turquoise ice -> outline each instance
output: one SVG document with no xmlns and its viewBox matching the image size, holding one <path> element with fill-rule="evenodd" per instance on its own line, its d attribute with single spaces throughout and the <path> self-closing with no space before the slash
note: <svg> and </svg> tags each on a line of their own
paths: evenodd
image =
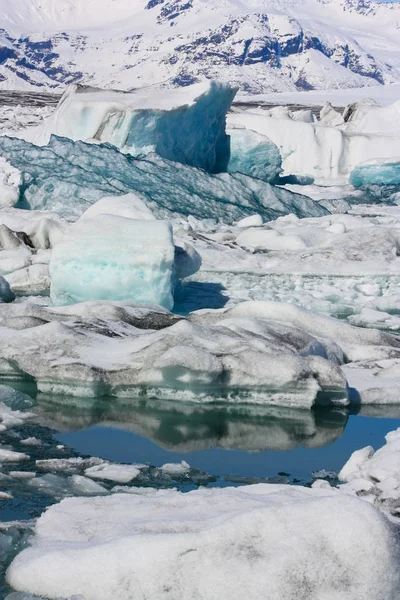
<svg viewBox="0 0 400 600">
<path fill-rule="evenodd" d="M 97 215 L 94 219 L 87 218 L 74 225 L 64 239 L 54 247 L 50 264 L 51 288 L 51 297 L 54 304 L 62 305 L 91 300 L 107 300 L 128 301 L 159 305 L 169 309 L 173 308 L 173 300 L 171 284 L 174 259 L 174 248 L 171 225 L 164 221 L 143 221 L 112 215 Z"/>
<path fill-rule="evenodd" d="M 238 172 L 254 177 L 259 178 L 267 182 L 273 182 L 282 170 L 282 160 L 280 152 L 277 146 L 268 138 L 254 131 L 243 128 L 229 128 L 228 132 L 230 136 L 230 160 L 228 166 L 228 171 L 233 173 Z"/>
<path fill-rule="evenodd" d="M 253 214 L 260 214 L 264 220 L 271 220 L 292 212 L 299 217 L 322 216 L 330 212 L 308 197 L 271 185 L 267 182 L 238 173 L 210 174 L 201 169 L 166 160 L 155 154 L 140 159 L 120 153 L 114 146 L 91 144 L 53 136 L 47 146 L 39 147 L 18 138 L 0 137 L 0 154 L 23 173 L 23 182 L 20 205 L 32 209 L 47 209 L 69 218 L 76 219 L 91 205 L 103 196 L 116 196 L 134 192 L 144 200 L 157 218 L 169 218 L 180 215 L 192 215 L 200 219 L 212 218 L 225 223 L 231 223 Z"/>
<path fill-rule="evenodd" d="M 400 159 L 392 159 L 387 161 L 370 161 L 366 163 L 359 164 L 352 172 L 350 176 L 350 183 L 355 187 L 359 188 L 367 185 L 390 186 L 400 186 Z"/>
</svg>

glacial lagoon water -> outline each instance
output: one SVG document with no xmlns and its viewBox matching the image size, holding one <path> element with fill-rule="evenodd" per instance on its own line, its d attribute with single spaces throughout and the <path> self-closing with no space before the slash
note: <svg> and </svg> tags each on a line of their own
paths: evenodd
<svg viewBox="0 0 400 600">
<path fill-rule="evenodd" d="M 71 484 L 71 473 L 81 472 L 70 468 L 39 466 L 36 460 L 65 459 L 80 457 L 93 457 L 124 464 L 138 463 L 149 464 L 149 469 L 128 485 L 160 487 L 176 487 L 185 492 L 200 486 L 231 486 L 268 481 L 292 484 L 311 484 L 314 479 L 323 477 L 332 480 L 354 450 L 369 445 L 377 448 L 384 444 L 384 435 L 400 426 L 400 407 L 380 406 L 349 410 L 341 408 L 311 411 L 272 407 L 199 405 L 153 400 L 123 401 L 107 398 L 93 400 L 69 398 L 37 394 L 31 385 L 13 384 L 18 389 L 31 395 L 37 403 L 31 410 L 37 415 L 35 419 L 11 428 L 2 434 L 2 445 L 29 454 L 30 460 L 19 463 L 3 464 L 1 471 L 8 479 L 0 480 L 0 489 L 12 493 L 13 499 L 0 499 L 0 518 L 4 528 L 0 532 L 0 598 L 5 597 L 10 590 L 4 580 L 5 570 L 13 557 L 29 540 L 31 519 L 35 519 L 49 506 L 66 496 L 86 494 Z M 159 467 L 167 463 L 178 463 L 182 461 L 189 464 L 192 469 L 180 475 L 168 476 Z M 2 546 L 2 531 L 13 539 L 12 547 Z M 17 471 L 36 473 L 35 479 L 15 477 Z M 21 442 L 27 438 L 36 438 L 41 444 L 26 446 Z M 111 490 L 117 482 L 99 481 L 107 490 Z M 7 524 L 18 522 L 13 528 Z"/>
</svg>

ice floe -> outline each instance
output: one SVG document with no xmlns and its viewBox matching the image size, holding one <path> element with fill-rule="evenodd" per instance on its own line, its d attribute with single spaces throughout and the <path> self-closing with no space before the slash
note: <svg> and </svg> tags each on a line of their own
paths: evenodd
<svg viewBox="0 0 400 600">
<path fill-rule="evenodd" d="M 260 484 L 240 488 L 204 489 L 184 494 L 173 490 L 139 490 L 134 494 L 115 494 L 109 497 L 68 499 L 49 509 L 37 522 L 31 547 L 20 553 L 8 569 L 7 578 L 13 589 L 54 598 L 60 595 L 83 594 L 86 600 L 107 600 L 114 595 L 123 600 L 142 595 L 156 599 L 209 598 L 211 593 L 219 598 L 292 598 L 316 592 L 318 599 L 347 598 L 351 599 L 396 600 L 398 589 L 398 547 L 394 531 L 383 515 L 364 501 L 331 489 L 313 489 Z"/>
</svg>

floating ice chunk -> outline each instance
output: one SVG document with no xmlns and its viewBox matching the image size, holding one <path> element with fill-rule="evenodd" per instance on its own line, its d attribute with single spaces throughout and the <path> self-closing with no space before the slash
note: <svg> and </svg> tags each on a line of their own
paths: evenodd
<svg viewBox="0 0 400 600">
<path fill-rule="evenodd" d="M 366 307 L 361 309 L 360 313 L 356 315 L 352 315 L 348 317 L 348 321 L 352 324 L 360 327 L 372 327 L 387 330 L 400 330 L 400 316 L 396 315 L 392 315 L 388 313 L 370 308 Z"/>
<path fill-rule="evenodd" d="M 159 305 L 169 309 L 173 307 L 172 286 L 171 278 L 174 260 L 174 249 L 171 226 L 167 222 L 159 221 L 139 221 L 117 216 L 100 214 L 92 219 L 85 219 L 77 223 L 65 238 L 53 250 L 50 266 L 51 286 L 51 297 L 54 304 L 67 304 L 89 300 L 127 300 Z"/>
<path fill-rule="evenodd" d="M 181 463 L 167 463 L 160 467 L 161 471 L 166 474 L 172 476 L 181 476 L 187 474 L 190 470 L 190 466 L 186 461 L 181 461 Z"/>
<path fill-rule="evenodd" d="M 41 440 L 35 437 L 31 437 L 21 440 L 21 444 L 28 446 L 41 446 L 42 444 Z"/>
<path fill-rule="evenodd" d="M 14 301 L 16 296 L 15 295 L 13 291 L 12 291 L 9 283 L 4 277 L 0 276 L 0 301 L 5 302 L 10 302 Z"/>
<path fill-rule="evenodd" d="M 350 183 L 355 187 L 360 187 L 368 185 L 377 185 L 382 186 L 386 185 L 395 186 L 400 186 L 400 158 L 391 158 L 386 160 L 371 160 L 357 165 L 350 175 Z"/>
<path fill-rule="evenodd" d="M 73 475 L 69 477 L 64 477 L 51 473 L 47 473 L 43 476 L 33 478 L 28 481 L 28 486 L 35 489 L 40 492 L 59 500 L 67 496 L 75 495 L 82 496 L 101 495 L 109 493 L 104 487 L 83 476 L 77 475 Z"/>
<path fill-rule="evenodd" d="M 28 480 L 33 478 L 37 475 L 33 472 L 29 471 L 10 471 L 9 470 L 8 475 L 14 479 Z"/>
<path fill-rule="evenodd" d="M 0 402 L 0 433 L 12 427 L 18 426 L 23 424 L 27 420 L 31 419 L 34 415 L 31 413 L 23 412 L 18 410 L 14 410 L 2 402 Z"/>
<path fill-rule="evenodd" d="M 36 263 L 14 271 L 5 275 L 5 278 L 12 290 L 22 295 L 34 295 L 43 293 L 49 291 L 50 283 L 49 268 L 48 264 Z"/>
<path fill-rule="evenodd" d="M 278 147 L 270 140 L 266 137 L 254 131 L 243 128 L 232 128 L 227 129 L 230 137 L 230 157 L 228 167 L 228 172 L 239 172 L 254 177 L 256 177 L 268 182 L 272 182 L 279 175 L 282 170 L 282 159 Z"/>
<path fill-rule="evenodd" d="M 95 397 L 106 395 L 164 398 L 208 402 L 219 399 L 234 403 L 238 402 L 309 407 L 321 401 L 320 392 L 325 393 L 323 402 L 348 404 L 346 381 L 338 366 L 342 359 L 342 350 L 330 340 L 319 340 L 300 328 L 304 322 L 309 329 L 316 316 L 312 313 L 301 313 L 294 325 L 285 325 L 280 317 L 273 321 L 265 320 L 265 311 L 261 311 L 261 318 L 244 318 L 234 314 L 208 313 L 204 316 L 194 315 L 192 322 L 164 316 L 158 331 L 149 331 L 140 326 L 140 318 L 129 320 L 129 306 L 125 323 L 106 319 L 107 309 L 100 303 L 93 315 L 104 309 L 104 319 L 97 317 L 87 321 L 65 318 L 69 311 L 80 313 L 79 307 L 74 309 L 41 309 L 35 314 L 52 315 L 53 322 L 24 330 L 13 330 L 11 336 L 0 340 L 1 372 L 8 376 L 20 377 L 25 373 L 35 378 L 40 391 Z M 360 332 L 360 340 L 375 340 L 367 330 L 361 330 L 332 320 L 333 327 L 344 328 L 351 339 Z M 380 332 L 376 340 L 393 346 L 397 341 L 388 334 Z M 317 333 L 327 336 L 330 323 L 322 318 Z M 144 326 L 151 325 L 152 317 L 144 314 Z M 214 316 L 222 323 L 213 323 Z M 265 370 L 266 360 L 271 367 Z M 280 310 L 276 305 L 276 316 Z M 85 305 L 82 312 L 88 311 Z"/>
<path fill-rule="evenodd" d="M 360 499 L 329 489 L 317 489 L 261 484 L 237 488 L 203 489 L 183 494 L 173 490 L 148 490 L 144 493 L 120 494 L 99 498 L 71 498 L 49 508 L 38 520 L 31 546 L 16 557 L 7 572 L 7 581 L 15 589 L 48 597 L 81 593 L 88 600 L 128 600 L 134 597 L 179 600 L 183 598 L 249 600 L 308 597 L 311 590 L 316 590 L 319 599 L 345 599 L 396 600 L 399 588 L 398 551 L 395 529 L 379 511 Z"/>
<path fill-rule="evenodd" d="M 15 168 L 10 165 L 5 159 L 0 157 L 0 209 L 3 209 L 7 207 L 11 207 L 18 202 L 20 194 L 20 189 L 22 182 L 21 173 Z"/>
<path fill-rule="evenodd" d="M 117 196 L 105 197 L 98 201 L 87 209 L 82 215 L 79 220 L 81 221 L 88 218 L 95 218 L 97 215 L 102 214 L 114 215 L 127 218 L 139 220 L 154 220 L 155 218 L 152 212 L 147 206 L 144 201 L 135 194 L 131 193 L 123 196 Z"/>
<path fill-rule="evenodd" d="M 331 127 L 335 127 L 343 125 L 345 121 L 341 113 L 334 108 L 330 102 L 326 102 L 322 108 L 320 112 L 320 117 L 319 121 L 323 124 Z"/>
<path fill-rule="evenodd" d="M 263 224 L 263 220 L 261 216 L 262 215 L 252 215 L 243 219 L 236 223 L 236 227 L 240 228 L 257 227 L 261 227 Z"/>
<path fill-rule="evenodd" d="M 365 463 L 372 457 L 374 453 L 374 449 L 370 446 L 369 446 L 362 449 L 355 451 L 345 465 L 341 470 L 338 476 L 340 480 L 345 482 L 349 482 L 360 477 L 362 468 Z"/>
<path fill-rule="evenodd" d="M 23 453 L 17 452 L 11 450 L 5 449 L 0 447 L 0 464 L 3 463 L 8 463 L 21 462 L 29 459 L 29 456 Z"/>
<path fill-rule="evenodd" d="M 370 446 L 354 452 L 339 474 L 339 480 L 347 482 L 342 488 L 345 492 L 364 495 L 368 493 L 372 502 L 398 517 L 398 503 L 400 499 L 400 428 L 385 435 L 386 444 L 375 452 Z"/>
<path fill-rule="evenodd" d="M 2 491 L 0 491 L 0 500 L 11 500 L 13 499 L 13 495 L 10 493 Z"/>
<path fill-rule="evenodd" d="M 160 89 L 149 87 L 128 93 L 80 88 L 74 85 L 69 87 L 62 98 L 55 112 L 37 130 L 25 130 L 22 135 L 41 145 L 47 144 L 51 134 L 84 141 L 107 142 L 133 155 L 142 155 L 155 152 L 162 157 L 188 165 L 202 168 L 210 172 L 224 171 L 229 155 L 229 141 L 225 132 L 225 116 L 237 91 L 224 85 L 206 81 L 205 82 L 181 89 Z"/>
<path fill-rule="evenodd" d="M 108 490 L 96 482 L 92 480 L 94 478 L 89 478 L 85 476 L 79 475 L 73 475 L 69 478 L 72 485 L 73 491 L 76 495 L 97 495 L 108 494 Z M 91 468 L 96 468 L 95 466 Z"/>
<path fill-rule="evenodd" d="M 257 213 L 267 220 L 290 212 L 302 216 L 320 216 L 328 214 L 327 210 L 306 196 L 294 193 L 239 173 L 211 175 L 202 170 L 171 162 L 152 154 L 141 160 L 123 154 L 113 147 L 92 145 L 60 138 L 52 137 L 48 146 L 41 148 L 15 138 L 0 137 L 0 152 L 23 171 L 26 180 L 24 198 L 29 207 L 36 210 L 46 208 L 69 218 L 77 218 L 92 204 L 105 196 L 125 195 L 132 192 L 140 195 L 157 218 L 164 218 L 179 215 L 192 215 L 198 219 L 212 219 L 229 223 Z"/>
<path fill-rule="evenodd" d="M 254 251 L 281 250 L 301 250 L 307 248 L 307 246 L 300 236 L 288 234 L 284 235 L 277 231 L 272 229 L 248 229 L 237 236 L 236 242 L 239 246 Z"/>
<path fill-rule="evenodd" d="M 51 459 L 37 460 L 36 463 L 37 468 L 41 470 L 64 473 L 75 473 L 78 471 L 86 469 L 96 465 L 102 464 L 104 460 L 94 457 L 87 458 L 77 457 L 76 458 L 58 459 Z"/>
<path fill-rule="evenodd" d="M 108 480 L 123 484 L 128 483 L 138 477 L 141 469 L 145 467 L 145 465 L 127 465 L 103 463 L 105 464 L 96 465 L 85 470 L 85 476 L 93 479 Z"/>
</svg>

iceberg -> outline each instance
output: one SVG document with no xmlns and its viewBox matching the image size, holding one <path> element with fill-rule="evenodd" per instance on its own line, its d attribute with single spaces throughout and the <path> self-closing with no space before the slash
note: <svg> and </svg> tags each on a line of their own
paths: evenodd
<svg viewBox="0 0 400 600">
<path fill-rule="evenodd" d="M 208 600 L 212 598 L 236 600 L 315 598 L 319 600 L 397 600 L 399 586 L 399 552 L 395 528 L 378 510 L 359 498 L 340 493 L 334 489 L 310 489 L 303 487 L 266 484 L 234 488 L 203 488 L 186 493 L 170 490 L 141 489 L 94 498 L 69 498 L 48 509 L 37 521 L 30 547 L 18 554 L 7 571 L 7 582 L 16 590 L 52 598 L 82 594 L 86 600 L 149 598 L 153 600 Z"/>
<path fill-rule="evenodd" d="M 400 496 L 400 427 L 399 429 L 390 432 L 385 436 L 386 444 L 376 451 L 370 446 L 358 450 L 353 453 L 338 475 L 339 479 L 345 483 L 340 487 L 343 491 L 366 497 L 371 503 L 387 512 L 392 513 L 393 517 L 399 518 L 398 507 Z"/>
<path fill-rule="evenodd" d="M 254 131 L 242 128 L 229 128 L 228 133 L 230 137 L 230 157 L 228 167 L 229 172 L 238 172 L 261 179 L 268 182 L 273 182 L 282 171 L 282 159 L 278 147 L 266 137 Z"/>
<path fill-rule="evenodd" d="M 306 176 L 314 178 L 317 183 L 332 185 L 333 181 L 347 183 L 351 172 L 358 164 L 371 160 L 382 160 L 400 156 L 400 136 L 396 133 L 395 126 L 388 125 L 398 121 L 398 108 L 400 103 L 396 103 L 396 108 L 388 107 L 380 108 L 368 107 L 365 113 L 376 117 L 362 118 L 355 113 L 351 121 L 340 125 L 341 117 L 336 111 L 324 110 L 322 114 L 322 121 L 313 123 L 295 120 L 288 115 L 281 112 L 276 115 L 251 109 L 246 111 L 230 113 L 227 119 L 228 127 L 244 127 L 267 137 L 279 148 L 282 159 L 283 175 Z"/>
<path fill-rule="evenodd" d="M 346 406 L 348 402 L 347 383 L 341 372 L 342 350 L 330 340 L 319 340 L 302 328 L 299 321 L 286 325 L 280 320 L 264 320 L 265 311 L 261 311 L 261 318 L 242 318 L 233 314 L 218 313 L 219 322 L 213 323 L 209 314 L 193 315 L 193 321 L 162 312 L 160 308 L 137 306 L 131 303 L 98 301 L 67 306 L 45 307 L 24 303 L 0 305 L 0 317 L 3 336 L 0 341 L 0 376 L 9 379 L 35 379 L 39 390 L 45 393 L 66 394 L 89 398 L 105 396 L 170 399 L 203 403 L 221 401 L 233 404 L 270 404 L 309 408 L 316 404 Z M 389 346 L 388 350 L 394 352 L 397 341 L 393 336 L 380 332 L 373 336 L 362 330 L 359 339 Z M 354 337 L 356 328 L 343 324 L 348 336 Z M 314 316 L 310 314 L 303 320 L 309 328 Z M 317 331 L 325 330 L 323 321 Z M 280 313 L 277 305 L 275 315 Z"/>
<path fill-rule="evenodd" d="M 191 215 L 200 219 L 215 219 L 227 224 L 258 213 L 267 221 L 292 212 L 300 217 L 327 215 L 329 211 L 306 196 L 301 195 L 239 173 L 232 174 L 224 173 L 214 175 L 197 168 L 187 166 L 164 159 L 155 154 L 139 159 L 125 155 L 112 146 L 88 144 L 52 136 L 48 145 L 40 147 L 16 138 L 0 137 L 0 153 L 9 160 L 11 164 L 22 171 L 24 179 L 21 207 L 39 210 L 50 210 L 70 219 L 77 219 L 91 205 L 105 196 L 122 196 L 133 192 L 144 201 L 157 218 L 170 218 L 174 216 Z"/>
<path fill-rule="evenodd" d="M 210 172 L 225 171 L 229 157 L 229 139 L 225 131 L 226 115 L 237 91 L 223 84 L 206 81 L 183 89 L 161 89 L 157 87 L 149 87 L 129 92 L 108 91 L 74 85 L 70 86 L 61 99 L 56 111 L 37 128 L 24 131 L 21 135 L 39 145 L 47 145 L 52 135 L 97 143 L 110 143 L 126 153 L 136 156 L 155 152 L 161 157 L 187 165 L 198 167 Z"/>
<path fill-rule="evenodd" d="M 172 272 L 175 254 L 171 226 L 166 221 L 146 220 L 139 220 L 108 214 L 99 214 L 94 217 L 81 220 L 72 227 L 69 232 L 53 249 L 49 269 L 51 281 L 51 298 L 55 306 L 88 300 L 108 300 L 133 301 L 159 305 L 168 309 L 173 308 L 172 283 Z"/>
<path fill-rule="evenodd" d="M 395 186 L 399 191 L 400 187 L 400 159 L 393 158 L 385 161 L 381 160 L 371 160 L 357 165 L 350 175 L 350 182 L 354 187 L 359 188 L 365 186 L 375 185 L 380 186 Z M 397 190 L 391 190 L 392 193 Z"/>
</svg>

